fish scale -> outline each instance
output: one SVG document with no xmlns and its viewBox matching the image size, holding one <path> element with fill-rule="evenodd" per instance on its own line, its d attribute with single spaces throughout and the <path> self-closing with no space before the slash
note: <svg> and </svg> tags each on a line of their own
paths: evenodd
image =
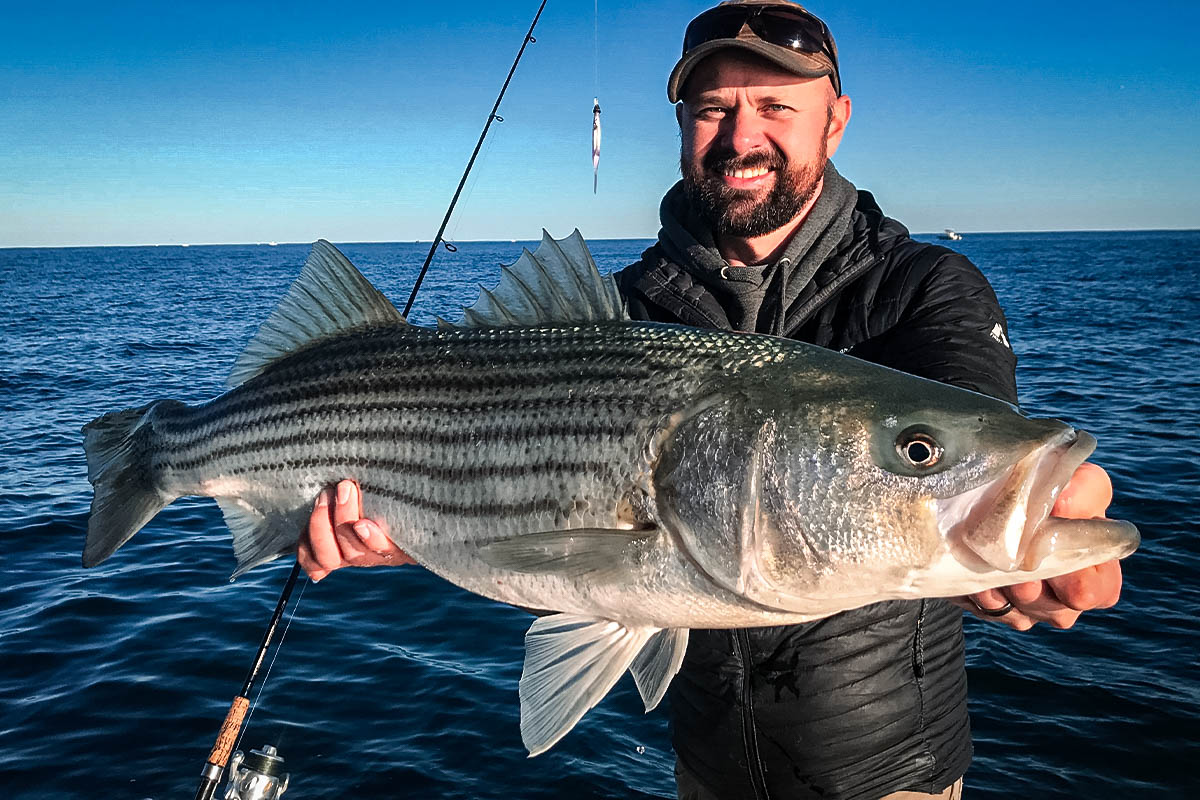
<svg viewBox="0 0 1200 800">
<path fill-rule="evenodd" d="M 419 556 L 423 537 L 449 530 L 461 537 L 495 534 L 543 519 L 547 528 L 570 521 L 580 526 L 614 522 L 623 495 L 633 490 L 633 473 L 646 474 L 644 445 L 648 432 L 683 401 L 707 372 L 730 365 L 729 349 L 705 348 L 680 359 L 696 336 L 681 329 L 646 329 L 611 323 L 585 327 L 479 331 L 418 331 L 401 325 L 311 347 L 214 401 L 193 409 L 172 404 L 150 420 L 161 447 L 154 480 L 167 493 L 184 494 L 202 491 L 206 482 L 246 480 L 256 485 L 243 493 L 279 496 L 349 477 L 361 481 L 368 501 L 386 498 L 403 545 Z M 646 358 L 629 359 L 632 348 L 645 348 Z M 538 375 L 529 379 L 528 364 L 538 363 Z M 504 386 L 503 402 L 495 399 L 496 384 Z"/>
</svg>

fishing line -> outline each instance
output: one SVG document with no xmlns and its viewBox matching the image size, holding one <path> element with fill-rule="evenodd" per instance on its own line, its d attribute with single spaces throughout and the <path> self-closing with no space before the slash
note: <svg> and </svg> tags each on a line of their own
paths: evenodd
<svg viewBox="0 0 1200 800">
<path fill-rule="evenodd" d="M 478 185 L 480 178 L 478 173 L 469 180 L 462 201 L 465 206 L 469 206 L 469 202 L 474 192 Z M 480 164 L 486 164 L 495 141 L 494 139 L 488 139 L 485 148 L 479 161 Z M 447 242 L 454 242 L 457 238 L 457 231 L 461 228 L 462 222 L 462 218 L 460 217 L 455 220 Z M 496 121 L 503 122 L 503 116 Z"/>
<path fill-rule="evenodd" d="M 593 193 L 596 194 L 598 190 L 598 169 L 600 156 L 601 136 L 601 110 L 598 99 L 599 91 L 598 83 L 599 59 L 598 34 L 599 23 L 598 16 L 598 0 L 594 0 L 594 36 L 593 55 L 594 75 L 593 88 L 594 102 L 592 112 L 592 150 L 593 182 Z"/>
<path fill-rule="evenodd" d="M 254 682 L 262 665 L 266 652 L 272 641 L 300 573 L 300 565 L 298 560 L 293 566 L 263 636 L 255 657 L 242 688 L 232 701 L 202 772 L 194 800 L 211 800 L 243 726 L 243 722 L 250 704 L 249 696 Z"/>
<path fill-rule="evenodd" d="M 300 606 L 305 591 L 310 582 L 306 580 L 302 585 L 299 593 L 276 646 L 273 656 L 268 664 L 257 694 L 252 702 L 244 720 L 237 740 L 234 745 L 235 751 L 239 748 L 243 737 L 255 710 L 259 704 L 268 682 L 275 662 L 278 658 L 284 642 Z"/>
</svg>

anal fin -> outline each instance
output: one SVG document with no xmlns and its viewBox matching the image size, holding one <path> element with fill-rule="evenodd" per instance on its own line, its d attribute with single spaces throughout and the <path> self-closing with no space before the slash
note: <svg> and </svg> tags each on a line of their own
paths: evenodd
<svg viewBox="0 0 1200 800">
<path fill-rule="evenodd" d="M 680 668 L 685 654 L 689 636 L 689 629 L 685 628 L 661 629 L 652 636 L 630 665 L 630 669 L 645 706 L 646 713 L 652 710 L 661 702 L 671 681 Z"/>
</svg>

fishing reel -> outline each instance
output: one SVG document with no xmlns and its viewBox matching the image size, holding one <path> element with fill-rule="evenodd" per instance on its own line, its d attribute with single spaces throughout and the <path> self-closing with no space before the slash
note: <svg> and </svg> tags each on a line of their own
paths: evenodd
<svg viewBox="0 0 1200 800">
<path fill-rule="evenodd" d="M 229 781 L 224 796 L 225 800 L 276 800 L 287 790 L 290 775 L 283 771 L 284 761 L 274 746 L 264 745 L 261 750 L 253 750 L 247 755 L 238 750 L 232 755 L 229 765 Z"/>
</svg>

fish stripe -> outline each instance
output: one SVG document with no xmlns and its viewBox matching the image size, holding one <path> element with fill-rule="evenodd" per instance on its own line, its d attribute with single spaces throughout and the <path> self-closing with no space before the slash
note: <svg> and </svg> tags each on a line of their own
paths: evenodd
<svg viewBox="0 0 1200 800">
<path fill-rule="evenodd" d="M 267 412 L 251 418 L 254 424 L 273 422 L 298 413 L 334 413 L 343 410 L 356 412 L 383 411 L 421 411 L 493 412 L 513 408 L 549 408 L 566 405 L 562 392 L 543 396 L 562 385 L 581 389 L 594 380 L 607 390 L 614 384 L 623 385 L 625 393 L 621 395 L 589 393 L 589 403 L 601 407 L 617 407 L 625 410 L 652 403 L 629 393 L 630 374 L 624 373 L 605 373 L 594 376 L 565 375 L 539 379 L 537 386 L 530 386 L 531 377 L 528 372 L 504 380 L 439 382 L 436 376 L 404 376 L 404 380 L 392 380 L 366 383 L 361 376 L 336 383 L 318 375 L 302 384 L 265 387 L 247 386 L 246 391 L 220 398 L 184 414 L 159 420 L 157 430 L 168 435 L 192 431 L 197 436 L 210 436 L 226 429 L 243 426 L 248 420 L 231 418 L 239 415 Z M 283 405 L 298 406 L 293 410 L 275 412 L 266 409 Z M 469 390 L 487 394 L 484 398 L 466 395 Z M 388 401 L 370 399 L 383 395 L 396 398 Z M 216 423 L 218 427 L 212 430 L 200 430 L 204 426 Z M 512 392 L 525 387 L 530 395 Z M 322 401 L 307 408 L 301 404 Z M 454 393 L 455 399 L 444 399 Z M 495 397 L 504 392 L 505 398 Z"/>
<path fill-rule="evenodd" d="M 279 435 L 276 428 L 267 432 L 272 435 L 257 438 L 243 438 L 235 443 L 221 446 L 206 441 L 195 447 L 182 447 L 172 441 L 170 450 L 158 454 L 163 460 L 159 462 L 164 468 L 185 471 L 210 463 L 251 453 L 259 453 L 265 458 L 269 451 L 294 447 L 310 447 L 338 442 L 372 444 L 385 437 L 392 445 L 407 443 L 432 445 L 442 448 L 461 446 L 478 447 L 482 442 L 513 443 L 554 439 L 583 440 L 609 438 L 627 432 L 632 424 L 630 420 L 616 420 L 611 424 L 588 425 L 578 422 L 539 422 L 531 426 L 521 427 L 504 426 L 494 430 L 481 431 L 478 427 L 462 430 L 446 430 L 443 425 L 349 430 L 318 430 Z M 563 441 L 559 446 L 568 446 Z"/>
<path fill-rule="evenodd" d="M 317 466 L 341 466 L 355 463 L 368 470 L 382 470 L 405 476 L 411 475 L 449 481 L 474 481 L 493 478 L 506 479 L 543 476 L 549 474 L 600 474 L 612 470 L 609 462 L 594 460 L 573 461 L 563 460 L 551 460 L 510 464 L 481 464 L 457 466 L 433 464 L 418 460 L 372 458 L 358 459 L 347 456 L 330 456 L 300 459 L 283 459 L 275 462 L 238 465 L 231 468 L 229 474 L 235 475 L 284 469 L 299 469 Z"/>
<path fill-rule="evenodd" d="M 566 329 L 513 329 L 513 334 L 505 337 L 457 334 L 432 338 L 428 335 L 414 335 L 412 327 L 400 330 L 390 329 L 362 337 L 341 337 L 316 343 L 307 351 L 272 365 L 269 372 L 295 371 L 313 363 L 328 362 L 360 365 L 381 360 L 401 366 L 418 365 L 450 359 L 464 365 L 479 364 L 490 368 L 498 363 L 508 363 L 513 365 L 571 363 L 578 368 L 578 355 L 585 354 L 592 360 L 636 361 L 658 366 L 678 362 L 679 352 L 695 353 L 697 342 L 690 340 L 644 339 L 640 337 L 614 337 L 611 332 L 590 338 Z"/>
<path fill-rule="evenodd" d="M 550 497 L 520 502 L 482 502 L 469 505 L 458 505 L 433 499 L 426 494 L 418 494 L 403 492 L 394 488 L 372 483 L 360 483 L 360 487 L 365 495 L 376 495 L 413 508 L 450 514 L 457 516 L 478 518 L 493 517 L 516 517 L 557 512 L 563 510 L 563 504 L 559 499 Z"/>
</svg>

